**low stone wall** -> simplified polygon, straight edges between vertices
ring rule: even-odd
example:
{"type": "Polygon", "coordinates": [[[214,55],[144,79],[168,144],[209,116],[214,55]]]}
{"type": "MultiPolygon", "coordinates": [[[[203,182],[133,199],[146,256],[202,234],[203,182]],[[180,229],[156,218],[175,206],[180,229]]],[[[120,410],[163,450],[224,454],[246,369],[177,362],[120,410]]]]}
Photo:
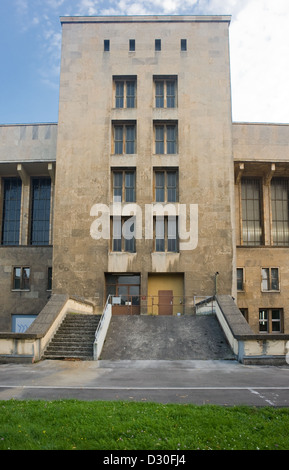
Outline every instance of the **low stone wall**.
{"type": "Polygon", "coordinates": [[[232,297],[228,296],[221,296],[217,295],[215,298],[215,313],[231,347],[236,356],[239,361],[245,364],[268,364],[276,365],[289,363],[289,358],[288,354],[289,348],[289,334],[255,334],[251,329],[249,325],[239,310],[232,297]]]}
{"type": "Polygon", "coordinates": [[[8,333],[4,332],[0,333],[0,362],[35,362],[41,359],[43,353],[63,319],[68,312],[73,313],[83,313],[92,314],[94,310],[94,305],[82,299],[73,298],[65,295],[54,294],[25,333],[8,333]]]}

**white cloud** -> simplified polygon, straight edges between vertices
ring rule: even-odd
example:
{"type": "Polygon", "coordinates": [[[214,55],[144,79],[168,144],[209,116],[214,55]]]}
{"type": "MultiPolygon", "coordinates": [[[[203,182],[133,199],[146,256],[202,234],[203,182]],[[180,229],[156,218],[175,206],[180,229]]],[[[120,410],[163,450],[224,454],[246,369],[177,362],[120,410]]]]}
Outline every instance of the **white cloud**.
{"type": "Polygon", "coordinates": [[[287,106],[289,95],[289,71],[286,62],[289,52],[289,40],[288,23],[289,17],[288,4],[286,0],[251,0],[239,13],[231,25],[230,32],[231,65],[232,87],[233,117],[237,120],[289,122],[287,106]]]}

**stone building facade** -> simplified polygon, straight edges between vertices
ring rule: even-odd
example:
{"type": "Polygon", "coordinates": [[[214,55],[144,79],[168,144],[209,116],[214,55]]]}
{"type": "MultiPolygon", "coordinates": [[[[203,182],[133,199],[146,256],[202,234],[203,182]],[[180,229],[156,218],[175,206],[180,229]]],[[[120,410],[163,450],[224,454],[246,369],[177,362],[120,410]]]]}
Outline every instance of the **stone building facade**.
{"type": "Polygon", "coordinates": [[[113,314],[192,314],[195,302],[216,293],[232,295],[255,332],[289,332],[288,290],[289,272],[286,263],[289,245],[288,216],[289,125],[232,123],[229,48],[229,17],[141,17],[62,17],[62,50],[58,124],[0,126],[0,216],[1,222],[0,271],[1,292],[0,311],[0,330],[15,331],[26,316],[28,324],[46,303],[51,292],[77,296],[93,301],[96,312],[101,312],[108,296],[113,300],[113,314]]]}

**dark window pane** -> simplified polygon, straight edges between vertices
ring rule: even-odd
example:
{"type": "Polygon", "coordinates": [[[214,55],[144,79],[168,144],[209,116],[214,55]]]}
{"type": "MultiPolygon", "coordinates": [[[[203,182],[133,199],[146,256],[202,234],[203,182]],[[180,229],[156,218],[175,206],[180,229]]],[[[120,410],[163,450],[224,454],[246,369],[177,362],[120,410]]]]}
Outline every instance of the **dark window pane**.
{"type": "Polygon", "coordinates": [[[124,82],[116,82],[116,108],[123,108],[124,106],[124,82]]]}
{"type": "Polygon", "coordinates": [[[172,126],[167,126],[167,153],[170,154],[175,154],[176,152],[176,126],[174,125],[172,126]]]}
{"type": "Polygon", "coordinates": [[[167,107],[170,108],[174,108],[175,106],[175,82],[173,81],[168,81],[167,84],[167,107]]]}
{"type": "Polygon", "coordinates": [[[113,197],[114,201],[122,202],[122,184],[123,176],[122,172],[115,172],[113,176],[113,197]]]}
{"type": "Polygon", "coordinates": [[[2,234],[2,245],[19,245],[20,218],[21,204],[21,194],[22,186],[21,179],[16,178],[4,179],[3,211],[2,234]]]}
{"type": "Polygon", "coordinates": [[[134,154],[135,152],[135,126],[127,126],[126,129],[126,154],[134,154]]]}
{"type": "Polygon", "coordinates": [[[177,222],[176,217],[170,217],[169,215],[168,220],[168,251],[173,252],[177,252],[177,222]]]}
{"type": "Polygon", "coordinates": [[[22,268],[22,289],[29,289],[30,287],[30,268],[25,267],[27,268],[22,268]]]}
{"type": "Polygon", "coordinates": [[[32,200],[31,223],[31,232],[30,243],[33,245],[48,245],[49,243],[50,212],[51,181],[51,180],[47,178],[48,179],[34,179],[32,182],[32,200]]]}
{"type": "Polygon", "coordinates": [[[164,126],[156,126],[155,131],[155,150],[156,154],[164,154],[164,126]]]}
{"type": "Polygon", "coordinates": [[[130,39],[129,42],[129,50],[131,51],[135,51],[135,41],[134,39],[130,39]]]}
{"type": "Polygon", "coordinates": [[[242,212],[243,234],[243,244],[245,245],[252,246],[261,245],[263,237],[262,227],[261,220],[261,194],[260,181],[256,180],[244,179],[241,186],[242,198],[242,212]]]}
{"type": "Polygon", "coordinates": [[[157,51],[161,51],[161,39],[156,39],[155,42],[155,50],[157,51]]]}
{"type": "Polygon", "coordinates": [[[15,269],[14,267],[13,278],[13,289],[20,289],[21,287],[21,269],[20,267],[16,267],[15,269]]]}
{"type": "Polygon", "coordinates": [[[169,171],[167,174],[167,201],[170,202],[176,202],[177,200],[177,172],[174,171],[174,172],[169,171]]]}
{"type": "Polygon", "coordinates": [[[181,39],[181,51],[186,51],[187,49],[187,40],[185,39],[181,39]]]}
{"type": "Polygon", "coordinates": [[[133,171],[127,171],[125,174],[125,201],[128,202],[135,202],[135,172],[133,171]]]}
{"type": "Polygon", "coordinates": [[[127,108],[134,108],[135,106],[135,81],[128,81],[127,84],[127,108]]]}
{"type": "Polygon", "coordinates": [[[164,82],[157,81],[156,84],[156,108],[163,108],[164,106],[164,82]]]}
{"type": "Polygon", "coordinates": [[[113,153],[118,154],[122,154],[123,152],[123,126],[115,126],[114,130],[114,134],[115,152],[113,153]]]}
{"type": "Polygon", "coordinates": [[[155,184],[156,198],[156,202],[164,202],[165,200],[165,188],[164,184],[165,178],[165,174],[166,173],[157,171],[155,174],[155,180],[156,178],[155,184]]]}
{"type": "Polygon", "coordinates": [[[289,187],[287,179],[277,178],[273,178],[271,184],[271,193],[272,215],[272,221],[273,241],[274,245],[281,246],[288,246],[289,244],[289,187]]]}

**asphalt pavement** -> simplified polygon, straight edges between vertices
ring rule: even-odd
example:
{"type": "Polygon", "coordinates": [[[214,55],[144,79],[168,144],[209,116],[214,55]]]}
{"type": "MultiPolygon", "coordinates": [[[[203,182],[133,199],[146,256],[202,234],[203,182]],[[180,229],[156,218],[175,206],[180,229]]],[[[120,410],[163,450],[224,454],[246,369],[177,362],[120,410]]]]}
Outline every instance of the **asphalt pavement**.
{"type": "Polygon", "coordinates": [[[62,399],[148,401],[163,403],[171,403],[214,404],[228,406],[241,405],[283,407],[289,407],[289,366],[266,366],[244,365],[232,360],[181,360],[177,361],[147,360],[130,360],[112,361],[108,360],[94,361],[45,360],[34,364],[0,364],[0,400],[16,399],[20,400],[31,399],[58,400],[62,399]]]}

